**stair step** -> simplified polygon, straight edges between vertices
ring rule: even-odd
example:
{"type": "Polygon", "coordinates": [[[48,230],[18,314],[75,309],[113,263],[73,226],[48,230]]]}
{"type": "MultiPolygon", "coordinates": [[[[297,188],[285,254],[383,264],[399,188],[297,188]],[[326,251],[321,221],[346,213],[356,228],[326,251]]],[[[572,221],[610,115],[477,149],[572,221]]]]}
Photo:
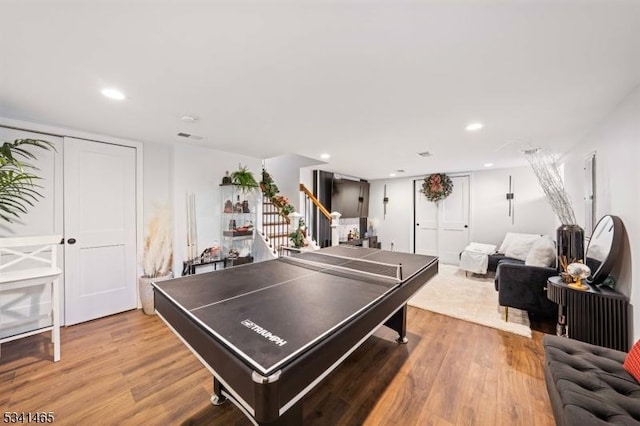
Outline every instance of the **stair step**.
{"type": "Polygon", "coordinates": [[[288,223],[284,221],[279,221],[281,222],[271,222],[263,223],[263,226],[282,226],[286,225],[286,226],[290,225],[288,223]]]}
{"type": "Polygon", "coordinates": [[[289,233],[283,233],[285,234],[280,233],[278,234],[267,234],[267,237],[271,239],[274,239],[288,237],[289,233]]]}

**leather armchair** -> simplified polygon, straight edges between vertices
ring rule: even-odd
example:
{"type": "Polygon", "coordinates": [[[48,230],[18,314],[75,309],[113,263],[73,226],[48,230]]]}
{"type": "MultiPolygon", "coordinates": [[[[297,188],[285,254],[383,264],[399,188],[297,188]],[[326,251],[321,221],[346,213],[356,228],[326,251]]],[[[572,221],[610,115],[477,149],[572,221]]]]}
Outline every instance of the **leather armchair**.
{"type": "Polygon", "coordinates": [[[506,307],[505,316],[508,320],[508,307],[524,310],[533,315],[550,318],[557,314],[557,305],[548,299],[546,290],[548,278],[559,274],[555,267],[548,267],[530,266],[520,263],[503,260],[498,263],[495,278],[495,287],[499,294],[499,305],[506,307]]]}

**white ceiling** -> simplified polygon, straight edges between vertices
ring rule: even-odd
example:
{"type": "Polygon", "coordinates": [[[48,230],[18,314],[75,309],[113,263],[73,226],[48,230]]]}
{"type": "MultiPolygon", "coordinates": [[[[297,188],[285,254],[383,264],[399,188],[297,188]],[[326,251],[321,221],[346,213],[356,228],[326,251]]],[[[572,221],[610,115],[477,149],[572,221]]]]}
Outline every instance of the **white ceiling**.
{"type": "Polygon", "coordinates": [[[528,146],[547,147],[560,152],[573,145],[640,83],[640,1],[605,0],[597,1],[408,1],[404,0],[358,1],[299,0],[295,1],[57,1],[4,0],[0,6],[0,115],[144,141],[168,143],[194,143],[262,158],[294,153],[317,159],[323,151],[332,155],[324,169],[369,179],[384,178],[397,169],[407,170],[402,176],[481,169],[487,161],[500,168],[524,163],[520,150],[528,146]],[[103,97],[99,90],[115,85],[129,97],[120,103],[103,97]],[[470,122],[480,120],[487,126],[479,132],[469,133],[463,129],[470,122]],[[181,131],[204,137],[195,143],[175,136],[181,131]],[[196,124],[183,123],[179,118],[187,113],[201,117],[196,124]],[[429,150],[434,156],[422,159],[416,153],[429,150]]]}

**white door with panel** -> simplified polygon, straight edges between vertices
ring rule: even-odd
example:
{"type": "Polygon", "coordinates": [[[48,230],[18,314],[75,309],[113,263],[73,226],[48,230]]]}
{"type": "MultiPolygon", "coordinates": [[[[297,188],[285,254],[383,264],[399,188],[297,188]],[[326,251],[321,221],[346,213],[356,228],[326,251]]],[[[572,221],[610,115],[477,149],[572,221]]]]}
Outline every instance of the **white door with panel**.
{"type": "MultiPolygon", "coordinates": [[[[54,148],[49,150],[23,145],[21,146],[34,155],[35,159],[20,158],[20,160],[35,166],[38,170],[29,170],[40,178],[35,183],[39,186],[38,191],[42,196],[24,213],[17,218],[13,218],[11,223],[0,220],[0,238],[9,237],[43,236],[63,233],[62,210],[62,193],[63,183],[61,171],[62,163],[63,141],[60,137],[4,127],[0,127],[0,143],[13,142],[19,139],[35,139],[44,140],[52,144],[54,148]]],[[[0,284],[0,338],[52,325],[50,315],[52,310],[51,289],[48,285],[36,286],[7,291],[0,284]]],[[[62,269],[64,253],[61,246],[58,250],[58,266],[62,269]]],[[[5,262],[11,255],[4,255],[5,262]]],[[[63,277],[58,281],[62,287],[63,277]]],[[[39,265],[34,261],[34,266],[39,265]]],[[[63,302],[61,297],[58,302],[63,302]]]]}
{"type": "Polygon", "coordinates": [[[136,235],[136,148],[70,138],[65,138],[64,186],[65,212],[65,324],[70,325],[137,308],[136,235]]]}
{"type": "Polygon", "coordinates": [[[459,253],[469,244],[469,210],[470,206],[469,181],[469,175],[450,176],[453,184],[453,191],[448,197],[435,203],[430,201],[420,192],[423,180],[414,180],[415,212],[415,253],[438,256],[443,263],[452,264],[459,264],[459,253]]]}

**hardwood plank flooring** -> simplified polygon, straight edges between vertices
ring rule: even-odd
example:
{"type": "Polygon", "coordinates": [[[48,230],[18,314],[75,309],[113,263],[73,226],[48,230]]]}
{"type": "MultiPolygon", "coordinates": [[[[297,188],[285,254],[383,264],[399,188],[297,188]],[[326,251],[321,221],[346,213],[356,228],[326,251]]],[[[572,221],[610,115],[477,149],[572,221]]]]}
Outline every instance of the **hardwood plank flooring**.
{"type": "MultiPolygon", "coordinates": [[[[408,315],[409,343],[401,346],[393,342],[394,332],[382,327],[304,399],[304,422],[309,425],[550,425],[554,423],[543,375],[542,332],[534,331],[531,339],[410,307],[408,315]]],[[[61,329],[62,357],[60,362],[52,363],[52,347],[47,333],[2,344],[0,363],[0,406],[3,411],[54,411],[56,424],[67,425],[89,424],[102,425],[247,425],[251,424],[231,402],[215,408],[209,402],[212,386],[210,374],[157,316],[145,316],[141,311],[132,311],[61,329]]]]}

